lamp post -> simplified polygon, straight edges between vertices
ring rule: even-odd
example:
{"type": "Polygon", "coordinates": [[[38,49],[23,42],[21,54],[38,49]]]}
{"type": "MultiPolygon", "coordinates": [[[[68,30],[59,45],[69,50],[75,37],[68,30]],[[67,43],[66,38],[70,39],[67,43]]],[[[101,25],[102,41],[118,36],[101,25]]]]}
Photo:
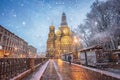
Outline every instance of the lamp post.
{"type": "Polygon", "coordinates": [[[78,40],[76,36],[74,38],[75,50],[75,58],[78,58],[78,52],[77,50],[78,46],[77,48],[78,42],[78,40]]]}

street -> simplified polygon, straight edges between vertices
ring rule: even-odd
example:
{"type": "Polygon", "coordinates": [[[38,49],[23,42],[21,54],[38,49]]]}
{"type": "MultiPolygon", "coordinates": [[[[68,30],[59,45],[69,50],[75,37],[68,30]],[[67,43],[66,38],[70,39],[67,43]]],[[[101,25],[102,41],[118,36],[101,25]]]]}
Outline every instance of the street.
{"type": "Polygon", "coordinates": [[[107,76],[105,75],[97,72],[85,69],[82,67],[72,64],[71,65],[67,63],[69,62],[65,62],[60,59],[55,59],[57,60],[50,60],[49,64],[48,64],[47,68],[44,73],[43,76],[44,77],[40,80],[120,80],[109,76],[107,76]]]}

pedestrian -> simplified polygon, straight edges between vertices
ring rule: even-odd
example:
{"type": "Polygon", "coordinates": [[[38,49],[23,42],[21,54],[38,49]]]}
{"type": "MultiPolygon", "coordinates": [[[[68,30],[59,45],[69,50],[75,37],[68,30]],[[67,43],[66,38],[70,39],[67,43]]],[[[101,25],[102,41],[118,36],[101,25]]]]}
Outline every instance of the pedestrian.
{"type": "Polygon", "coordinates": [[[71,60],[72,58],[70,54],[68,57],[68,61],[70,65],[71,64],[71,60]]]}

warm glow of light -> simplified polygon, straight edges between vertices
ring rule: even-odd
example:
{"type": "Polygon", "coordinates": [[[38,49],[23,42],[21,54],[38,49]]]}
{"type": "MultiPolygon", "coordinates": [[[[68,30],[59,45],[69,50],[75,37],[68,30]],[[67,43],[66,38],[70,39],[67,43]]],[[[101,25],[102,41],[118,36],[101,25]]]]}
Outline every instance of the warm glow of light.
{"type": "Polygon", "coordinates": [[[61,59],[58,59],[58,65],[61,66],[62,66],[63,62],[61,59]]]}
{"type": "Polygon", "coordinates": [[[75,41],[75,43],[79,42],[76,40],[78,39],[73,40],[75,41]]]}
{"type": "Polygon", "coordinates": [[[0,58],[3,57],[3,52],[4,51],[0,50],[0,58]]]}
{"type": "Polygon", "coordinates": [[[77,43],[78,43],[78,40],[76,36],[74,36],[74,42],[77,43]]]}
{"type": "Polygon", "coordinates": [[[17,47],[14,48],[16,52],[18,49],[17,47]]]}
{"type": "Polygon", "coordinates": [[[4,54],[8,56],[9,54],[11,54],[7,52],[7,53],[4,54]]]}
{"type": "Polygon", "coordinates": [[[1,51],[2,47],[0,44],[0,49],[1,51]]]}
{"type": "Polygon", "coordinates": [[[23,55],[21,53],[20,57],[23,58],[23,55]]]}

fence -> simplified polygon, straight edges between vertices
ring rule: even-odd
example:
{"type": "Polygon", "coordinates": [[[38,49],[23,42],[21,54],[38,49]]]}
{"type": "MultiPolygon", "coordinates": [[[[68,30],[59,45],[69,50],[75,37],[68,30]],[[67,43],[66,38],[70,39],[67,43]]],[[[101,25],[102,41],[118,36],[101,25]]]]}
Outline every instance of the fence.
{"type": "Polygon", "coordinates": [[[39,64],[46,60],[46,58],[1,58],[0,61],[0,80],[9,80],[9,79],[14,77],[29,69],[35,70],[34,69],[34,67],[39,64]]]}

